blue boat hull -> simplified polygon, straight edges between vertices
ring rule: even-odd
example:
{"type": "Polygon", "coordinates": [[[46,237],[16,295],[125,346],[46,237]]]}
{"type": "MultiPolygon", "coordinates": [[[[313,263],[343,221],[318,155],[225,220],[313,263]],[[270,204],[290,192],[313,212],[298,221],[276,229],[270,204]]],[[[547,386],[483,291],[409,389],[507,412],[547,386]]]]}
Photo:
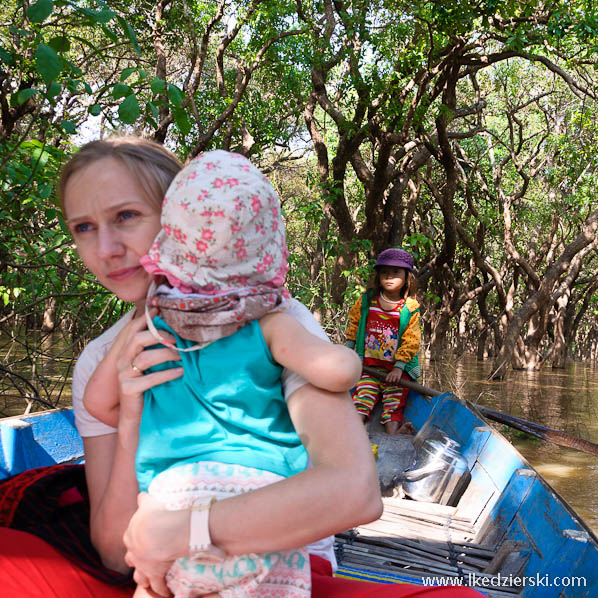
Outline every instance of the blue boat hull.
{"type": "Polygon", "coordinates": [[[517,575],[516,583],[526,584],[519,595],[524,597],[559,598],[588,598],[598,595],[598,539],[577,514],[526,461],[505,437],[491,427],[473,405],[446,393],[428,401],[419,396],[407,402],[406,415],[418,430],[427,422],[436,426],[461,445],[461,454],[467,459],[472,477],[470,485],[480,492],[469,492],[470,496],[474,496],[488,513],[489,526],[482,542],[507,540],[529,547],[529,557],[523,571],[517,575]]]}

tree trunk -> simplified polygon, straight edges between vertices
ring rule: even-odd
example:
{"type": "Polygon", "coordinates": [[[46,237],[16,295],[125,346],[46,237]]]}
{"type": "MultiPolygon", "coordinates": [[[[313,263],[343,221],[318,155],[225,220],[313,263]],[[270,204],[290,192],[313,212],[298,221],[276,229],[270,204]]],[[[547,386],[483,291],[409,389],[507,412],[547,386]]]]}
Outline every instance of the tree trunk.
{"type": "Polygon", "coordinates": [[[50,297],[46,302],[43,316],[42,329],[43,332],[50,332],[54,331],[56,324],[56,317],[57,303],[55,297],[50,297]]]}
{"type": "Polygon", "coordinates": [[[567,309],[570,297],[570,291],[568,290],[558,299],[556,304],[557,312],[554,324],[554,345],[552,363],[552,368],[559,369],[564,369],[568,355],[568,344],[566,339],[565,330],[567,325],[566,318],[569,310],[567,309]]]}
{"type": "Polygon", "coordinates": [[[583,228],[574,240],[566,246],[560,257],[547,268],[544,276],[539,286],[516,312],[509,324],[505,333],[503,345],[495,359],[490,377],[497,379],[504,378],[509,364],[513,359],[516,343],[524,326],[538,310],[547,310],[550,306],[552,289],[560,277],[569,267],[574,258],[589,245],[595,242],[598,229],[598,209],[590,214],[583,228]]]}
{"type": "Polygon", "coordinates": [[[536,371],[540,370],[544,361],[544,357],[542,356],[541,345],[546,333],[548,321],[548,310],[545,305],[535,314],[530,318],[530,322],[528,328],[528,333],[523,341],[524,349],[524,356],[523,369],[530,371],[536,371]]]}
{"type": "Polygon", "coordinates": [[[448,335],[450,319],[450,315],[447,310],[444,309],[440,311],[435,324],[433,327],[430,343],[430,360],[435,361],[441,358],[445,353],[448,342],[448,335]]]}
{"type": "Polygon", "coordinates": [[[468,325],[472,304],[472,302],[467,302],[460,311],[457,333],[457,338],[455,339],[456,351],[456,358],[460,357],[468,349],[469,339],[470,338],[467,332],[468,325]]]}
{"type": "Polygon", "coordinates": [[[481,328],[476,341],[476,360],[481,362],[485,360],[488,355],[487,345],[489,328],[485,323],[481,322],[480,324],[481,328]]]}

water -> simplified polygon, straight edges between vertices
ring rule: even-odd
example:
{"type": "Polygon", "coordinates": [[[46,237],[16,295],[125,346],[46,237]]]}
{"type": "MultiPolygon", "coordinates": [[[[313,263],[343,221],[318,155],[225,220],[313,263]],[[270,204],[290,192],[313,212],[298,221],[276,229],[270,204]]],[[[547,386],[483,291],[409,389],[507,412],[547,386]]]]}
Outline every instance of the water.
{"type": "Polygon", "coordinates": [[[58,334],[33,332],[14,337],[0,332],[0,417],[22,415],[27,408],[34,412],[53,406],[60,407],[68,407],[71,403],[70,377],[78,350],[74,346],[58,334]],[[33,401],[28,405],[26,397],[38,396],[42,401],[33,401]]]}
{"type": "MultiPolygon", "coordinates": [[[[450,391],[473,402],[565,432],[598,443],[598,368],[588,363],[572,363],[564,370],[545,369],[539,372],[509,371],[508,380],[501,382],[486,381],[486,376],[490,369],[490,362],[478,363],[473,356],[464,356],[458,360],[427,364],[424,369],[423,383],[432,388],[450,391]]],[[[526,459],[573,508],[598,535],[598,494],[594,490],[598,485],[598,458],[575,450],[561,447],[527,436],[496,423],[498,430],[507,436],[526,459]]]]}

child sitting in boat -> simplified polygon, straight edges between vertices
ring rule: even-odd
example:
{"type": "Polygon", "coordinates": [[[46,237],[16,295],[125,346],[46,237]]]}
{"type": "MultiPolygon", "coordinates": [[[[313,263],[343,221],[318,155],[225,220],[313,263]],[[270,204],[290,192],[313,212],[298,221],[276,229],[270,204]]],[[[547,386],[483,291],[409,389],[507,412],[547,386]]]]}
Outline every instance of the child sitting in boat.
{"type": "Polygon", "coordinates": [[[413,434],[413,426],[408,422],[403,422],[403,413],[408,389],[399,385],[400,380],[406,375],[415,380],[421,375],[418,358],[420,339],[420,320],[419,303],[415,297],[417,285],[414,273],[414,261],[412,255],[401,249],[391,248],[380,252],[375,265],[376,274],[373,287],[367,290],[351,308],[349,314],[349,324],[346,331],[347,346],[355,350],[363,361],[363,365],[378,371],[378,377],[373,373],[364,372],[353,392],[354,403],[363,420],[367,422],[375,405],[381,397],[383,406],[381,422],[389,434],[403,433],[413,434]]]}
{"type": "MultiPolygon", "coordinates": [[[[359,378],[360,362],[352,351],[314,336],[285,311],[288,294],[282,286],[288,269],[286,240],[278,196],[267,179],[245,157],[223,151],[209,151],[197,157],[177,175],[167,191],[162,212],[161,230],[141,264],[162,283],[151,285],[148,296],[148,310],[157,308],[160,315],[148,320],[148,327],[163,345],[173,346],[160,337],[160,330],[174,334],[184,372],[182,377],[146,390],[135,466],[140,490],[155,496],[170,510],[191,509],[190,558],[177,559],[166,574],[168,586],[177,598],[210,595],[232,598],[248,596],[306,598],[311,595],[309,556],[305,548],[261,554],[229,556],[211,545],[208,524],[209,511],[213,501],[251,491],[303,471],[307,467],[308,455],[292,424],[281,386],[282,365],[296,372],[318,387],[334,392],[348,391],[359,378]]],[[[110,425],[117,426],[119,404],[114,365],[106,358],[96,369],[85,391],[84,404],[91,414],[110,425]]],[[[174,365],[168,362],[146,370],[146,374],[174,365]]],[[[140,586],[135,596],[150,595],[140,586]]],[[[117,353],[120,337],[111,351],[117,353]]],[[[133,362],[131,368],[143,375],[133,362]]]]}

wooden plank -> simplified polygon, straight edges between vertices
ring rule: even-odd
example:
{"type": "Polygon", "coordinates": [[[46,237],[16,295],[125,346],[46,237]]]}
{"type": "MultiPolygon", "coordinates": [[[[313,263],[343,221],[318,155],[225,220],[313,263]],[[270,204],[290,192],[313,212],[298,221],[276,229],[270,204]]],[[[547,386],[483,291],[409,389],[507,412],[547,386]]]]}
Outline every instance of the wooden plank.
{"type": "Polygon", "coordinates": [[[356,544],[348,544],[343,547],[346,554],[353,549],[371,555],[379,555],[390,560],[401,559],[407,559],[407,564],[411,563],[421,565],[434,565],[440,563],[441,566],[447,567],[452,570],[456,567],[450,563],[448,556],[438,555],[433,553],[412,548],[400,550],[398,549],[389,549],[381,547],[371,548],[356,544]]]}
{"type": "MultiPolygon", "coordinates": [[[[342,564],[346,564],[348,560],[359,561],[364,565],[368,565],[384,567],[390,571],[391,569],[400,571],[406,568],[417,568],[432,575],[445,576],[453,576],[457,575],[457,569],[449,564],[423,559],[415,561],[412,557],[399,557],[392,559],[381,555],[361,553],[359,550],[347,550],[346,556],[342,560],[342,564]]],[[[472,569],[471,573],[477,573],[477,571],[472,569]]]]}
{"type": "Polygon", "coordinates": [[[447,522],[450,522],[451,527],[472,533],[472,535],[476,531],[474,526],[463,519],[455,519],[451,516],[436,515],[423,512],[414,513],[398,509],[394,510],[390,508],[384,510],[382,517],[383,519],[391,521],[404,518],[410,518],[422,522],[427,522],[438,525],[446,525],[447,522]]]}
{"type": "Polygon", "coordinates": [[[460,502],[458,509],[459,516],[469,521],[474,525],[479,525],[484,522],[479,521],[487,506],[492,500],[496,493],[496,491],[488,492],[488,487],[483,488],[470,484],[470,488],[466,490],[467,497],[460,502]]]}
{"type": "Polygon", "coordinates": [[[487,567],[490,562],[488,558],[484,559],[475,557],[462,551],[460,551],[456,546],[452,552],[446,543],[440,544],[420,543],[400,540],[396,541],[380,539],[370,542],[362,542],[358,539],[353,541],[347,540],[342,541],[346,543],[357,546],[369,546],[377,553],[392,556],[394,551],[401,551],[409,554],[420,555],[439,561],[445,561],[451,558],[451,554],[453,554],[458,562],[466,563],[474,566],[481,570],[487,567]]]}
{"type": "MultiPolygon", "coordinates": [[[[386,537],[386,536],[403,537],[415,539],[422,539],[437,541],[446,541],[446,530],[438,526],[434,528],[420,524],[402,522],[399,524],[392,524],[383,520],[378,520],[369,524],[359,527],[359,532],[368,535],[386,537]]],[[[472,539],[471,533],[457,532],[451,533],[451,541],[454,543],[466,543],[472,539]]]]}
{"type": "Polygon", "coordinates": [[[427,529],[431,530],[432,533],[439,529],[449,529],[452,531],[465,534],[472,538],[476,532],[475,528],[447,520],[421,517],[407,517],[384,513],[378,521],[386,522],[390,525],[402,525],[427,529]]]}
{"type": "MultiPolygon", "coordinates": [[[[477,558],[481,563],[488,564],[494,557],[496,550],[488,550],[461,544],[452,543],[456,553],[460,555],[465,555],[477,558]]],[[[412,547],[424,549],[430,549],[432,546],[430,542],[417,541],[404,538],[398,538],[375,538],[372,543],[381,542],[387,543],[401,547],[412,547]]],[[[439,554],[450,554],[448,543],[444,543],[438,543],[436,550],[439,554]]],[[[357,537],[361,540],[363,536],[357,537]]]]}
{"type": "Polygon", "coordinates": [[[399,508],[414,512],[422,512],[427,514],[450,515],[454,514],[458,508],[435,503],[423,502],[407,499],[392,497],[388,497],[383,499],[384,508],[399,508]]]}

